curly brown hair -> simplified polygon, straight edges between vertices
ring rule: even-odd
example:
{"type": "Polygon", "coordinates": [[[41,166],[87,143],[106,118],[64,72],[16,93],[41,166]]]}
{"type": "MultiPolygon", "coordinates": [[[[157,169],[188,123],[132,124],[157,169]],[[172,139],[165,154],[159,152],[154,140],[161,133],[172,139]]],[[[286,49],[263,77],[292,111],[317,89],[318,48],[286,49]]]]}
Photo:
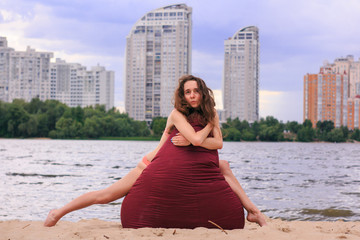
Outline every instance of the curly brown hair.
{"type": "Polygon", "coordinates": [[[198,113],[199,117],[199,121],[202,125],[206,125],[208,123],[214,123],[215,115],[215,103],[213,93],[211,89],[207,87],[204,81],[200,78],[196,77],[192,75],[184,75],[179,78],[179,84],[174,94],[174,107],[188,118],[194,113],[198,113]],[[197,83],[198,89],[201,95],[201,101],[199,107],[195,108],[191,107],[185,98],[184,93],[184,84],[188,81],[196,81],[197,83]]]}

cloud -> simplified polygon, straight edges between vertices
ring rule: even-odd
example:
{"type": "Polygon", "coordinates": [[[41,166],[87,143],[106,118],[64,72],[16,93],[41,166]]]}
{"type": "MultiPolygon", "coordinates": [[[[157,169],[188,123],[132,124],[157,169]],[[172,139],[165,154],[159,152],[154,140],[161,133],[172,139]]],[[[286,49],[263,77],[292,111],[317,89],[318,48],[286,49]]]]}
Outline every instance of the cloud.
{"type": "MultiPolygon", "coordinates": [[[[262,119],[268,116],[272,116],[284,122],[293,121],[302,122],[303,114],[303,92],[301,91],[284,92],[280,91],[259,90],[259,107],[260,111],[259,114],[262,119]]],[[[216,109],[223,109],[223,98],[221,89],[213,89],[216,105],[216,109]]]]}
{"type": "Polygon", "coordinates": [[[223,61],[223,53],[219,54],[214,54],[201,51],[196,49],[192,49],[192,74],[201,77],[207,84],[211,89],[217,89],[221,88],[222,84],[223,61]]]}
{"type": "Polygon", "coordinates": [[[303,91],[291,91],[287,92],[277,91],[267,91],[263,90],[259,92],[259,101],[260,117],[272,116],[284,122],[289,121],[293,121],[302,122],[303,114],[303,91]]]}
{"type": "MultiPolygon", "coordinates": [[[[357,25],[360,21],[360,0],[316,0],[293,1],[279,0],[224,0],[220,1],[196,0],[183,0],[184,3],[193,8],[192,72],[205,80],[211,89],[220,89],[222,84],[224,40],[233,35],[238,29],[251,25],[257,26],[260,31],[260,91],[282,92],[280,95],[262,95],[269,97],[264,109],[259,110],[265,114],[283,116],[284,119],[299,118],[299,113],[286,107],[303,103],[298,93],[302,91],[303,77],[306,73],[317,73],[324,60],[331,62],[336,58],[350,54],[357,58],[360,54],[360,29],[357,25]],[[282,105],[280,99],[284,98],[287,105],[282,105]],[[273,109],[273,114],[265,109],[273,109]]],[[[8,38],[9,46],[19,51],[25,50],[28,45],[39,51],[55,52],[55,57],[61,57],[68,62],[78,62],[88,67],[98,64],[115,71],[116,80],[115,102],[123,101],[122,86],[126,37],[134,23],[149,11],[171,4],[168,0],[145,1],[141,0],[105,0],[101,1],[95,0],[82,1],[76,0],[1,0],[0,5],[0,34],[8,38]]]]}
{"type": "Polygon", "coordinates": [[[215,108],[218,109],[223,109],[223,105],[222,92],[220,89],[214,89],[213,91],[215,103],[216,104],[215,108]]]}

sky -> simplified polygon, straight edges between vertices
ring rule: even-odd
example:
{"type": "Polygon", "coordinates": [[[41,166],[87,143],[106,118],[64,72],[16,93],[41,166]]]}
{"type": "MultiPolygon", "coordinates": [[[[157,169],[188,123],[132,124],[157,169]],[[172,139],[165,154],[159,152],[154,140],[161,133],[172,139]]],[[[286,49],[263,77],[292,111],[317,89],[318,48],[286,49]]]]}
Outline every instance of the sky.
{"type": "Polygon", "coordinates": [[[357,62],[360,56],[360,0],[305,0],[299,1],[277,0],[184,0],[180,2],[161,0],[26,0],[0,0],[0,36],[7,37],[8,45],[18,51],[25,51],[27,46],[40,51],[54,52],[54,58],[61,58],[66,61],[79,63],[89,68],[98,64],[115,72],[115,106],[124,106],[124,56],[127,36],[135,23],[148,12],[172,4],[184,3],[193,8],[192,74],[203,78],[216,93],[216,97],[221,96],[224,54],[224,40],[245,26],[255,26],[259,27],[260,49],[260,77],[259,81],[260,95],[260,117],[273,116],[281,121],[303,121],[303,77],[308,73],[317,73],[325,60],[332,62],[337,58],[353,55],[357,62]]]}

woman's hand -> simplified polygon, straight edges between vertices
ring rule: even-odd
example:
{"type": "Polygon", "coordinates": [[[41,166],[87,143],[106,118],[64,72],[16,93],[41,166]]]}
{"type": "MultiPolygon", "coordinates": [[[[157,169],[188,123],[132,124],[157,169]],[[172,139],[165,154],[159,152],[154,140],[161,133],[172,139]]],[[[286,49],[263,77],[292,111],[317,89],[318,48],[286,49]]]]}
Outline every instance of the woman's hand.
{"type": "Polygon", "coordinates": [[[174,136],[171,140],[172,143],[176,146],[189,146],[191,144],[190,141],[188,141],[185,137],[180,134],[182,133],[177,133],[176,136],[174,136]]]}

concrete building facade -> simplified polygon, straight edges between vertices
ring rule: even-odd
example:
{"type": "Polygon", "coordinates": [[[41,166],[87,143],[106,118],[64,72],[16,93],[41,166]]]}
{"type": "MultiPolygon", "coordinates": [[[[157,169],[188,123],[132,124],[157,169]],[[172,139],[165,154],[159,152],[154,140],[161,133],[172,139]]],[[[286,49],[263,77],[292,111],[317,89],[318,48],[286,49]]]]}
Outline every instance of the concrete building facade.
{"type": "Polygon", "coordinates": [[[27,101],[31,101],[31,99],[37,97],[41,100],[45,100],[50,98],[50,81],[49,76],[50,60],[53,56],[53,53],[49,52],[38,52],[28,46],[26,51],[5,50],[6,54],[4,67],[1,78],[7,92],[1,100],[11,102],[15,99],[19,98],[27,101]]]}
{"type": "Polygon", "coordinates": [[[192,8],[182,4],[176,4],[157,9],[149,12],[136,22],[126,39],[125,84],[125,108],[130,117],[136,120],[145,120],[150,123],[153,117],[163,116],[167,117],[173,109],[173,104],[172,100],[174,91],[178,83],[180,76],[191,73],[191,52],[192,30],[192,8]]]}
{"type": "Polygon", "coordinates": [[[114,71],[107,71],[103,66],[96,66],[88,70],[80,64],[76,63],[66,63],[65,61],[58,59],[54,63],[50,62],[54,54],[50,52],[39,52],[27,47],[26,51],[16,51],[8,46],[7,41],[5,37],[0,37],[0,101],[11,102],[15,99],[23,99],[30,102],[32,98],[38,98],[43,101],[49,99],[59,100],[71,107],[79,106],[83,107],[96,104],[105,105],[106,109],[114,108],[114,71]]]}
{"type": "Polygon", "coordinates": [[[92,67],[90,71],[80,64],[76,63],[67,63],[60,59],[56,59],[56,63],[51,63],[51,98],[62,102],[71,107],[75,107],[77,106],[84,107],[92,105],[105,105],[106,109],[108,110],[114,107],[114,71],[107,71],[104,67],[100,66],[92,67]]]}
{"type": "Polygon", "coordinates": [[[7,102],[9,97],[9,78],[10,70],[9,66],[10,62],[10,53],[14,51],[14,49],[8,47],[7,40],[5,37],[0,37],[0,100],[3,101],[7,102]]]}
{"type": "Polygon", "coordinates": [[[319,74],[307,74],[304,78],[304,119],[310,119],[315,127],[317,121],[330,120],[334,122],[335,127],[346,126],[350,129],[359,128],[360,115],[359,112],[360,86],[360,62],[354,61],[354,58],[351,54],[346,57],[338,58],[332,63],[324,62],[324,66],[320,68],[319,74]]]}
{"type": "Polygon", "coordinates": [[[337,74],[332,72],[331,69],[321,68],[320,73],[318,74],[307,74],[304,78],[304,119],[310,119],[314,128],[318,121],[330,120],[334,122],[335,127],[346,126],[347,124],[347,111],[348,89],[348,76],[345,74],[337,74]]]}
{"type": "Polygon", "coordinates": [[[225,116],[225,118],[237,118],[251,122],[257,121],[259,118],[259,46],[259,31],[257,27],[253,26],[249,26],[238,30],[232,37],[225,41],[224,69],[223,72],[223,101],[225,116]]]}

